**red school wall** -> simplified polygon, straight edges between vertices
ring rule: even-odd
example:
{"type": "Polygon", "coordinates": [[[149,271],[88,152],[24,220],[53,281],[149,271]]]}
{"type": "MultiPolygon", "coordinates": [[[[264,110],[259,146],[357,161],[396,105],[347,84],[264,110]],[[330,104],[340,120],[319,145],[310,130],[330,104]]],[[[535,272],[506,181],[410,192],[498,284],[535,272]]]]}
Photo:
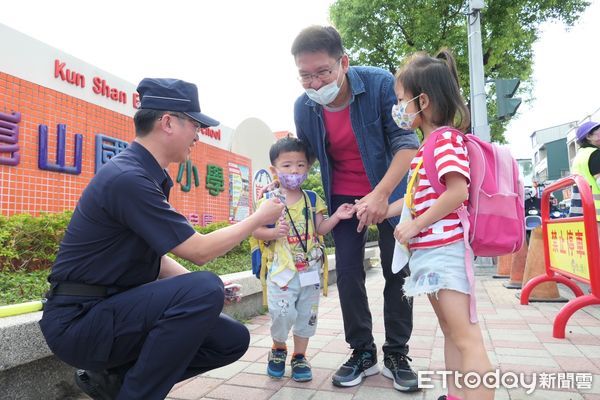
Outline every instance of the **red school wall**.
{"type": "MultiPolygon", "coordinates": [[[[35,215],[44,212],[54,213],[74,209],[81,193],[95,174],[96,162],[96,135],[100,134],[129,143],[134,139],[133,118],[1,72],[0,73],[0,214],[6,216],[23,213],[35,215]],[[74,170],[75,134],[82,134],[81,174],[76,174],[42,169],[38,166],[40,151],[40,125],[47,125],[48,139],[47,164],[61,165],[57,158],[57,124],[66,124],[66,140],[64,170],[74,170]],[[20,121],[16,117],[15,112],[20,114],[20,121]]],[[[212,221],[227,221],[230,216],[229,163],[233,163],[250,169],[250,159],[207,144],[198,142],[193,150],[190,159],[199,176],[199,186],[190,175],[190,191],[182,192],[182,186],[187,184],[187,174],[183,173],[181,185],[176,182],[180,165],[170,165],[169,173],[174,182],[170,197],[171,204],[196,225],[212,221]],[[223,190],[212,196],[206,186],[207,164],[218,166],[223,172],[223,190]]]]}

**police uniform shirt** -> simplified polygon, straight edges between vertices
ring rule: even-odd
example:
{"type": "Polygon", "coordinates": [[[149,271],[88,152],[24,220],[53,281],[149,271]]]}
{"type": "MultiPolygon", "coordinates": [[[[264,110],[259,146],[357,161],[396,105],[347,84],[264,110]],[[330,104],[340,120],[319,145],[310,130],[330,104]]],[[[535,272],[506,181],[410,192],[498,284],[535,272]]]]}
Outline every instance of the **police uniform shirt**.
{"type": "Polygon", "coordinates": [[[168,198],[173,182],[149,151],[134,141],[128,148],[113,158],[101,168],[83,192],[67,229],[49,278],[50,282],[74,282],[120,288],[128,288],[156,280],[160,269],[160,257],[193,235],[195,231],[188,221],[169,204],[168,198]]]}

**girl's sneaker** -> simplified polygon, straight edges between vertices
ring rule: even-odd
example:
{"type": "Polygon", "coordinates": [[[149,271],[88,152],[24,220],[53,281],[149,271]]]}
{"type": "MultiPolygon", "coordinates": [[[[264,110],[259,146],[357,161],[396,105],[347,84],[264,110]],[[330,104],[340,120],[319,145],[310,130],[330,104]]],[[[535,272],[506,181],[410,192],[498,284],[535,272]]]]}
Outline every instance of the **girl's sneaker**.
{"type": "Polygon", "coordinates": [[[287,350],[279,349],[272,349],[268,357],[267,373],[270,377],[275,378],[282,378],[284,374],[285,370],[285,363],[287,356],[287,350]]]}
{"type": "Polygon", "coordinates": [[[295,354],[291,360],[292,374],[292,380],[299,382],[304,382],[312,380],[312,373],[310,364],[303,354],[295,354]]]}

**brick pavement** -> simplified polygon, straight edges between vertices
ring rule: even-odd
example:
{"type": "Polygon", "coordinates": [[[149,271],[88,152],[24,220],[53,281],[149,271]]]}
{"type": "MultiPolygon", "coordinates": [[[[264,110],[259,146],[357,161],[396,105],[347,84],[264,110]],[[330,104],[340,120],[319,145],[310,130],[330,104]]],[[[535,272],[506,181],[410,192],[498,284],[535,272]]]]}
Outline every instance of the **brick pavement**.
{"type": "MultiPolygon", "coordinates": [[[[567,326],[567,339],[554,339],[551,334],[553,319],[562,304],[535,303],[528,306],[520,306],[515,296],[515,291],[503,288],[502,281],[491,278],[491,270],[478,275],[477,295],[480,319],[486,345],[492,363],[504,371],[552,374],[582,372],[594,374],[591,389],[572,388],[558,389],[544,389],[541,385],[529,396],[524,389],[498,389],[495,396],[499,400],[537,399],[568,400],[600,400],[600,307],[589,307],[574,314],[567,326]]],[[[310,342],[308,357],[313,367],[313,381],[305,383],[294,382],[289,376],[289,360],[284,379],[274,380],[266,375],[266,357],[271,344],[269,333],[269,319],[267,315],[256,316],[246,324],[252,335],[250,349],[238,362],[180,383],[170,393],[168,399],[175,400],[223,399],[240,400],[305,400],[370,400],[383,399],[434,400],[444,392],[439,378],[432,380],[436,388],[406,395],[393,389],[390,380],[380,375],[369,377],[358,387],[338,389],[331,384],[331,376],[337,367],[351,354],[344,340],[343,326],[336,287],[331,286],[329,298],[322,298],[317,334],[310,342]]],[[[410,342],[412,363],[416,370],[430,370],[443,369],[443,339],[434,314],[426,299],[421,297],[415,300],[414,313],[414,331],[410,342]]],[[[383,317],[383,280],[380,267],[367,271],[367,284],[374,325],[374,335],[379,348],[384,340],[383,317]]],[[[563,382],[574,382],[568,377],[563,382]]]]}

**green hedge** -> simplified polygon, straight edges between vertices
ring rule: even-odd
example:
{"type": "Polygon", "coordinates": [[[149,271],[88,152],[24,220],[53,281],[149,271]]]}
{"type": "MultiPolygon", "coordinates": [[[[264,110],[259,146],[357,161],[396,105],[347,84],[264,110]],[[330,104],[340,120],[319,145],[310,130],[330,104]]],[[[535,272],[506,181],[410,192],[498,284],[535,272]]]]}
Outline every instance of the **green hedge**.
{"type": "Polygon", "coordinates": [[[45,214],[35,217],[25,214],[15,215],[10,217],[0,216],[0,271],[5,272],[28,272],[48,269],[52,264],[72,213],[65,212],[57,214],[45,214]]]}
{"type": "MultiPolygon", "coordinates": [[[[45,214],[35,217],[28,215],[15,215],[10,217],[0,216],[0,305],[17,303],[41,298],[48,288],[47,277],[49,270],[55,259],[56,254],[72,213],[71,211],[57,214],[45,214]]],[[[170,255],[187,268],[193,271],[202,270],[208,270],[220,275],[248,270],[251,268],[250,247],[247,239],[224,256],[218,258],[202,266],[198,266],[186,260],[170,255]]],[[[200,233],[205,234],[229,225],[227,222],[218,222],[207,226],[194,228],[200,233]]],[[[368,241],[377,240],[378,235],[376,226],[370,226],[368,233],[368,241]]],[[[330,234],[325,237],[327,247],[333,247],[333,241],[330,234]]]]}
{"type": "MultiPolygon", "coordinates": [[[[11,304],[33,300],[41,298],[48,289],[47,277],[54,260],[66,228],[71,218],[72,211],[56,214],[45,214],[35,217],[28,215],[0,216],[0,305],[11,304]]],[[[218,258],[200,267],[188,261],[171,255],[187,268],[194,271],[199,270],[208,270],[220,275],[247,270],[251,268],[249,242],[245,240],[226,255],[218,258]]],[[[205,234],[229,225],[226,221],[212,224],[205,227],[195,227],[198,232],[205,234]]]]}

